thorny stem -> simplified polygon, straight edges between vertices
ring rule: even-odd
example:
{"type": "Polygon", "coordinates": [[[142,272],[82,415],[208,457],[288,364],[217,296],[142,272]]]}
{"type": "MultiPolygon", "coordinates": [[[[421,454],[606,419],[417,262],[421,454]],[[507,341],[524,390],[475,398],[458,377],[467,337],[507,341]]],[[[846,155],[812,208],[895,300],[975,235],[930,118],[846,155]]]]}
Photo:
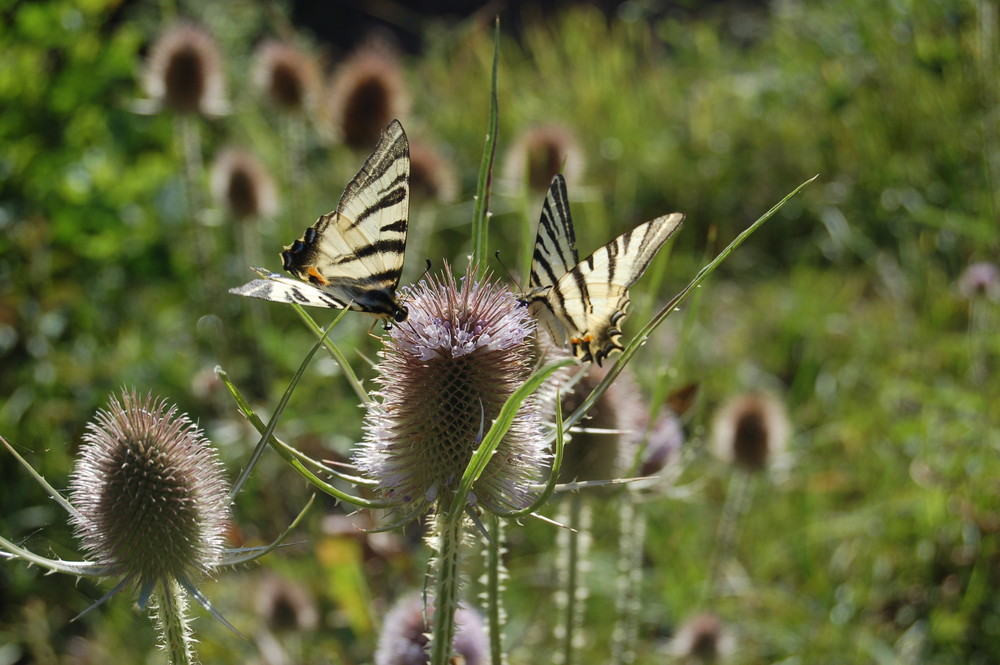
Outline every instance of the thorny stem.
{"type": "Polygon", "coordinates": [[[642,574],[642,559],[645,534],[645,518],[635,501],[631,493],[625,492],[620,504],[620,532],[618,562],[618,575],[616,599],[616,624],[613,632],[612,645],[612,662],[617,665],[635,662],[635,647],[638,629],[638,615],[640,607],[638,595],[642,574]]]}
{"type": "Polygon", "coordinates": [[[446,510],[439,510],[435,518],[436,540],[436,572],[433,625],[431,639],[430,665],[449,665],[451,658],[456,626],[455,621],[455,614],[458,607],[458,592],[460,584],[461,545],[465,513],[452,514],[446,510]]]}
{"type": "Polygon", "coordinates": [[[707,577],[704,585],[700,604],[704,605],[711,595],[713,588],[719,580],[723,561],[732,555],[735,542],[735,536],[738,524],[745,511],[750,494],[750,485],[753,473],[738,469],[731,477],[723,510],[719,523],[713,549],[709,560],[707,577]]]}
{"type": "Polygon", "coordinates": [[[506,658],[502,643],[502,628],[503,610],[501,606],[502,600],[502,578],[504,574],[502,557],[504,550],[503,545],[504,539],[503,524],[494,513],[490,512],[487,517],[490,532],[496,545],[486,547],[487,567],[487,605],[486,610],[488,618],[491,658],[490,662],[494,665],[504,665],[506,658]]]}
{"type": "Polygon", "coordinates": [[[176,580],[172,579],[159,585],[163,592],[155,596],[153,610],[158,627],[162,633],[163,648],[167,653],[169,665],[193,665],[198,662],[193,649],[194,640],[187,615],[187,601],[184,591],[176,580]]]}

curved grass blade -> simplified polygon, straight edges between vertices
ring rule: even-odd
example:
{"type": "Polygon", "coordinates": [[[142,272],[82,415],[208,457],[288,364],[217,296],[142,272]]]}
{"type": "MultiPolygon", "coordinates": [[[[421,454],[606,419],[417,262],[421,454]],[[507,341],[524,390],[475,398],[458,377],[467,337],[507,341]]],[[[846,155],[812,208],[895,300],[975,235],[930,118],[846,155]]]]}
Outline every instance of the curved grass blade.
{"type": "MultiPolygon", "coordinates": [[[[371,401],[371,397],[366,392],[346,358],[336,345],[326,336],[330,329],[324,333],[322,328],[302,306],[292,303],[294,309],[310,329],[322,340],[324,345],[340,366],[349,384],[363,404],[371,401]]],[[[345,309],[334,320],[335,325],[348,310],[345,309]]]]}
{"type": "Polygon", "coordinates": [[[492,68],[490,107],[486,140],[478,178],[473,217],[472,233],[473,245],[472,255],[476,270],[480,275],[484,273],[488,259],[487,252],[488,240],[489,202],[492,183],[492,174],[497,144],[498,118],[498,72],[500,29],[499,17],[496,18],[494,33],[494,50],[492,68]]]}
{"type": "Polygon", "coordinates": [[[38,483],[45,489],[46,493],[62,507],[72,516],[76,519],[83,520],[83,518],[74,506],[55,489],[28,463],[23,458],[1,435],[0,441],[17,460],[38,483]]]}
{"type": "Polygon", "coordinates": [[[523,402],[549,377],[555,372],[564,367],[576,364],[576,359],[566,358],[552,362],[536,372],[509,397],[476,451],[472,456],[449,508],[448,521],[457,519],[462,512],[472,487],[482,474],[514,419],[523,402]]]}
{"type": "Polygon", "coordinates": [[[265,448],[268,444],[280,417],[286,407],[291,395],[301,378],[306,368],[322,344],[327,335],[336,325],[348,310],[344,309],[322,333],[321,337],[305,357],[291,380],[269,421],[266,429],[252,453],[249,461],[234,484],[230,492],[229,499],[232,500],[239,492],[258,462],[265,448]]]}
{"type": "Polygon", "coordinates": [[[555,447],[554,456],[549,478],[543,490],[531,505],[523,509],[509,512],[496,512],[499,517],[514,518],[528,515],[533,513],[544,505],[557,489],[557,481],[564,453],[564,434],[562,414],[561,398],[557,390],[555,401],[555,447]]]}
{"type": "Polygon", "coordinates": [[[230,566],[251,562],[278,548],[291,532],[302,520],[307,512],[314,502],[316,494],[312,494],[303,508],[296,517],[282,533],[271,543],[265,547],[257,548],[253,548],[253,551],[248,553],[230,557],[224,557],[219,565],[230,566]]]}
{"type": "Polygon", "coordinates": [[[741,233],[709,263],[703,267],[689,283],[662,308],[633,338],[599,384],[591,392],[580,405],[566,420],[564,424],[568,429],[581,420],[616,378],[657,326],[664,320],[702,284],[732,252],[736,249],[765,222],[806,186],[820,176],[816,175],[801,184],[741,233]]]}
{"type": "MultiPolygon", "coordinates": [[[[298,457],[301,453],[291,453],[294,449],[273,437],[273,436],[265,438],[284,460],[303,476],[306,480],[325,493],[337,499],[356,506],[367,508],[388,508],[393,505],[389,503],[367,500],[342,492],[332,485],[327,483],[307,469],[298,457]]],[[[237,403],[238,408],[248,420],[260,422],[258,418],[242,395],[223,370],[217,368],[217,373],[237,403]]]]}

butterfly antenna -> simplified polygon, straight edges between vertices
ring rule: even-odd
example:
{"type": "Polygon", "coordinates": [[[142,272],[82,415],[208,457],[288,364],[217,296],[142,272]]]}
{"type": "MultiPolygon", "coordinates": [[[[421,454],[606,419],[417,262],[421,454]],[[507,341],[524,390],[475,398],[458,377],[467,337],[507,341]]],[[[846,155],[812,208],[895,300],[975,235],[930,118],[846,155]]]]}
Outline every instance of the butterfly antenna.
{"type": "Polygon", "coordinates": [[[501,254],[500,250],[496,250],[495,257],[502,267],[505,273],[514,283],[516,285],[519,292],[523,292],[523,290],[515,272],[511,271],[506,265],[501,258],[500,254],[501,254]]]}

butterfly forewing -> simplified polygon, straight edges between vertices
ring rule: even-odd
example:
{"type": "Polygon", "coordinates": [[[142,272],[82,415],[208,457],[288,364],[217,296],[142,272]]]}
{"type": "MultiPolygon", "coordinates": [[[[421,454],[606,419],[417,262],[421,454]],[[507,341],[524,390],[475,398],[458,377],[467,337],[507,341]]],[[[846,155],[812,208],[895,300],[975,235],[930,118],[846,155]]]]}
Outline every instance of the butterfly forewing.
{"type": "Polygon", "coordinates": [[[581,262],[578,258],[564,179],[558,174],[552,182],[543,207],[533,252],[528,292],[524,297],[540,326],[546,329],[558,344],[570,342],[576,356],[582,360],[599,362],[610,353],[622,350],[620,323],[627,313],[629,288],[643,273],[652,259],[683,220],[683,214],[676,213],[652,220],[618,237],[581,262]]]}
{"type": "Polygon", "coordinates": [[[383,134],[375,150],[346,188],[336,211],[323,216],[282,253],[284,268],[305,283],[300,283],[271,273],[232,292],[264,299],[323,307],[345,307],[401,321],[406,319],[406,310],[396,301],[395,290],[399,282],[404,258],[409,198],[409,150],[406,136],[399,122],[394,120],[383,134]]]}
{"type": "Polygon", "coordinates": [[[579,262],[575,241],[575,235],[569,209],[565,180],[562,174],[557,174],[552,181],[543,206],[534,247],[528,285],[533,290],[554,285],[565,274],[579,262]]]}

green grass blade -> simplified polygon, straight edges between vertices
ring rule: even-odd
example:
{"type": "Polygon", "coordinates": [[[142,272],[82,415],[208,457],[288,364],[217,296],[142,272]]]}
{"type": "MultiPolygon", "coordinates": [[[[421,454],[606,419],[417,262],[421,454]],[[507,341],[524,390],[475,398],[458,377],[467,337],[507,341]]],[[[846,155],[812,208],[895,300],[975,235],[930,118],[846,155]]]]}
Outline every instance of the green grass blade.
{"type": "Polygon", "coordinates": [[[342,310],[325,334],[323,329],[302,306],[292,303],[293,307],[306,324],[322,341],[324,345],[340,366],[349,384],[363,404],[371,400],[346,358],[336,345],[326,336],[332,328],[349,309],[342,310]]]}
{"type": "Polygon", "coordinates": [[[277,425],[278,420],[286,407],[292,393],[303,375],[306,368],[322,344],[327,335],[339,321],[346,309],[322,332],[321,337],[304,358],[285,391],[276,409],[269,420],[266,429],[251,455],[250,459],[231,489],[229,497],[231,501],[239,492],[258,462],[271,437],[277,425]]]}
{"type": "Polygon", "coordinates": [[[561,402],[561,397],[557,394],[555,401],[555,437],[555,448],[553,462],[549,478],[543,490],[533,503],[524,509],[508,512],[497,512],[498,517],[513,518],[529,515],[543,506],[556,490],[557,481],[564,453],[564,433],[561,402]]]}
{"type": "MultiPolygon", "coordinates": [[[[299,458],[301,454],[278,440],[274,436],[264,437],[284,460],[297,471],[309,482],[325,493],[337,499],[359,507],[374,509],[392,507],[390,503],[363,499],[343,492],[332,485],[324,481],[315,474],[308,470],[299,458]]],[[[251,422],[260,421],[245,399],[223,370],[217,368],[216,372],[237,403],[238,408],[251,422]]]]}
{"type": "Polygon", "coordinates": [[[0,441],[37,482],[41,485],[53,500],[54,500],[72,516],[77,519],[82,521],[83,519],[77,509],[54,488],[25,460],[21,456],[1,435],[0,441]]]}
{"type": "Polygon", "coordinates": [[[565,427],[571,427],[581,420],[608,388],[655,329],[659,325],[707,279],[727,257],[741,245],[751,235],[806,186],[820,176],[816,175],[801,184],[741,233],[711,261],[641,329],[626,347],[604,378],[565,421],[565,427]]]}
{"type": "Polygon", "coordinates": [[[289,525],[274,541],[265,547],[255,548],[253,552],[230,557],[225,557],[220,565],[229,566],[237,565],[253,561],[278,548],[281,544],[303,519],[305,515],[316,499],[313,493],[303,508],[293,521],[289,525]]]}
{"type": "Polygon", "coordinates": [[[509,397],[476,451],[472,456],[449,508],[449,516],[456,519],[462,511],[472,487],[482,474],[514,419],[523,402],[549,377],[561,368],[577,364],[575,359],[566,358],[552,362],[536,372],[509,397]]]}
{"type": "Polygon", "coordinates": [[[495,21],[490,107],[485,146],[478,177],[472,228],[473,244],[473,263],[481,274],[487,266],[489,206],[489,201],[492,182],[492,174],[497,144],[498,118],[498,70],[500,29],[499,16],[495,21]]]}

